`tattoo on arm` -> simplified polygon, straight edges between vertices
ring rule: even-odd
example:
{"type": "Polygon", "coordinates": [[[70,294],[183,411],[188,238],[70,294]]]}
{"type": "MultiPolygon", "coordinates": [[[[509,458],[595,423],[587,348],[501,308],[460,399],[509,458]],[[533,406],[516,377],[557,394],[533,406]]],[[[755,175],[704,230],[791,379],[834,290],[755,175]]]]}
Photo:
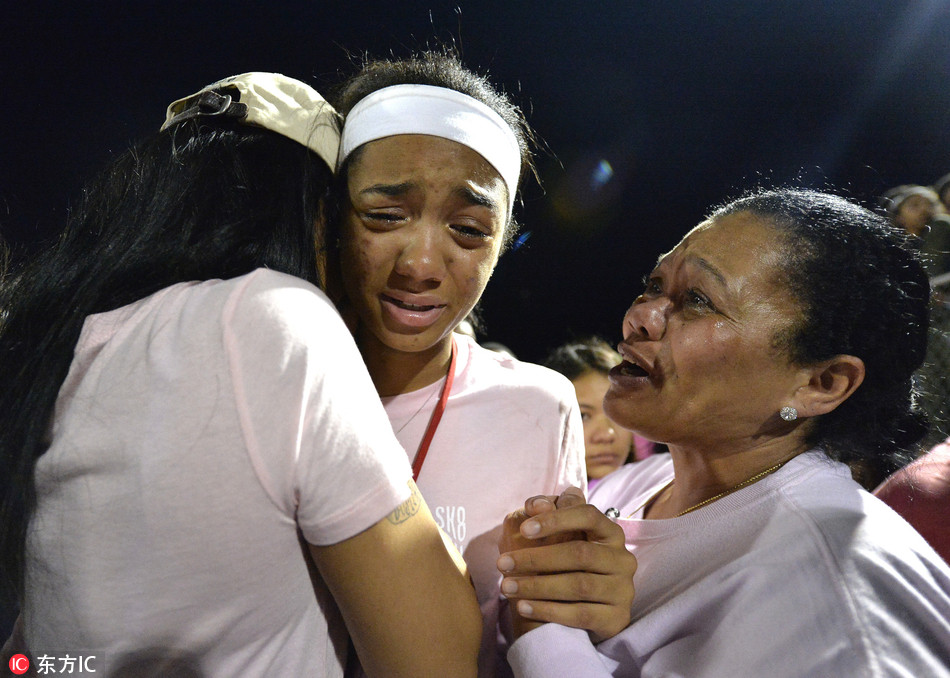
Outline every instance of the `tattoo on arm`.
{"type": "Polygon", "coordinates": [[[421,507],[422,497],[417,487],[410,480],[411,493],[410,497],[389,514],[387,518],[392,524],[397,525],[407,520],[419,512],[421,507]]]}

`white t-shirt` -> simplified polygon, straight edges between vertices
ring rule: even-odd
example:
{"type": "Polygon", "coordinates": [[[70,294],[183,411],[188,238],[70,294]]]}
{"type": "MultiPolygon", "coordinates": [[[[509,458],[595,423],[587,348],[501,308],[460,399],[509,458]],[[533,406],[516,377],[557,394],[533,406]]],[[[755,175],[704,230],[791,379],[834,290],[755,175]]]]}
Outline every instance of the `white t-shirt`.
{"type": "Polygon", "coordinates": [[[950,677],[950,568],[903,519],[852,481],[848,468],[815,451],[795,458],[774,474],[682,517],[663,520],[642,520],[642,505],[673,477],[669,455],[659,455],[621,469],[605,478],[592,493],[591,502],[602,510],[615,506],[627,518],[617,519],[626,534],[627,547],[639,558],[631,625],[615,637],[593,646],[586,632],[548,624],[526,634],[513,645],[508,655],[518,678],[671,677],[696,678],[905,677],[950,677]]]}
{"type": "Polygon", "coordinates": [[[96,656],[90,666],[100,674],[136,675],[159,665],[168,675],[247,676],[341,676],[346,653],[345,629],[321,580],[311,581],[300,538],[317,545],[337,544],[371,526],[407,498],[410,471],[349,332],[324,294],[304,281],[265,269],[234,279],[174,285],[129,306],[87,318],[55,410],[50,447],[36,466],[37,505],[27,540],[26,600],[23,610],[25,641],[37,657],[96,656]]]}
{"type": "MultiPolygon", "coordinates": [[[[458,349],[455,378],[443,416],[431,444],[417,482],[435,518],[462,553],[472,576],[485,623],[479,664],[481,677],[507,673],[503,651],[499,654],[498,642],[506,649],[506,642],[498,638],[500,574],[496,567],[502,522],[507,514],[522,507],[528,496],[559,493],[568,486],[586,488],[583,434],[576,397],[570,381],[554,371],[485,349],[466,336],[455,335],[458,349]]],[[[384,405],[399,441],[413,459],[443,388],[444,380],[406,394],[383,398],[384,405]]]]}

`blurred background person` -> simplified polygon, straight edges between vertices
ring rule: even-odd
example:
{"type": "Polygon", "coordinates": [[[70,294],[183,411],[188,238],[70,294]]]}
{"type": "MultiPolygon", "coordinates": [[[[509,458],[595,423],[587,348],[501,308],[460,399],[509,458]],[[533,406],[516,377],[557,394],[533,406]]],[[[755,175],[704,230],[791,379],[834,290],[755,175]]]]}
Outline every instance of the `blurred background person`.
{"type": "Polygon", "coordinates": [[[950,271],[950,218],[937,193],[930,187],[912,184],[905,184],[890,189],[882,196],[881,203],[892,223],[913,236],[924,257],[925,268],[929,276],[933,277],[950,271]]]}
{"type": "Polygon", "coordinates": [[[621,357],[606,341],[596,336],[562,345],[551,352],[544,364],[566,376],[573,384],[579,405],[584,429],[586,466],[589,490],[593,488],[602,478],[630,461],[643,459],[655,452],[655,444],[618,426],[607,417],[603,409],[603,399],[609,387],[608,372],[621,362],[621,357]]]}
{"type": "Polygon", "coordinates": [[[939,444],[907,466],[899,470],[889,477],[874,491],[875,495],[890,506],[911,524],[946,561],[950,564],[950,439],[939,444]]]}
{"type": "MultiPolygon", "coordinates": [[[[950,193],[949,175],[940,179],[935,188],[911,184],[900,185],[885,192],[881,202],[891,222],[913,236],[912,241],[922,254],[924,266],[931,280],[933,299],[926,360],[914,377],[918,382],[920,403],[930,419],[931,428],[923,442],[923,449],[929,449],[950,435],[950,414],[946,406],[950,392],[950,306],[948,302],[950,287],[950,219],[939,197],[940,193],[950,193]]],[[[855,473],[866,489],[872,490],[882,482],[887,474],[863,464],[855,467],[855,473]]]]}

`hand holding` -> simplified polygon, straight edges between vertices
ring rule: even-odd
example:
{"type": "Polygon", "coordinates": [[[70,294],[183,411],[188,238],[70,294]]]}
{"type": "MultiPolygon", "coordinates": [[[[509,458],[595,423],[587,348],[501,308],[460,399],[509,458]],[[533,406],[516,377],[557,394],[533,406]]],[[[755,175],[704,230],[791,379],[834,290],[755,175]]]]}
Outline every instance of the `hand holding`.
{"type": "Polygon", "coordinates": [[[559,497],[534,497],[526,501],[524,509],[511,514],[505,520],[497,565],[503,574],[502,591],[512,602],[512,623],[517,636],[545,622],[553,622],[590,631],[595,642],[611,637],[630,624],[630,607],[634,597],[633,575],[636,570],[636,559],[626,548],[622,529],[595,507],[586,503],[580,490],[571,487],[559,497]]]}

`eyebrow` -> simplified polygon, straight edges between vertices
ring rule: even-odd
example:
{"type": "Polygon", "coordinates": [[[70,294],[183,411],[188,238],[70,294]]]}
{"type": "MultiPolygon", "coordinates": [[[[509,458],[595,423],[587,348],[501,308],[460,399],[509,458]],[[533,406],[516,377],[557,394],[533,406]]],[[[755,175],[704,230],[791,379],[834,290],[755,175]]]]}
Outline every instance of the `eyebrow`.
{"type": "Polygon", "coordinates": [[[395,197],[407,194],[415,184],[412,182],[405,182],[398,184],[376,184],[363,189],[359,191],[359,195],[376,194],[381,194],[390,197],[395,197]]]}
{"type": "Polygon", "coordinates": [[[484,207],[497,213],[499,210],[498,203],[486,194],[477,191],[469,187],[460,187],[454,190],[454,194],[469,204],[476,206],[484,207]]]}
{"type": "Polygon", "coordinates": [[[726,280],[722,273],[714,266],[709,262],[701,257],[689,257],[688,260],[693,262],[712,276],[724,287],[728,287],[726,280]]]}
{"type": "MultiPolygon", "coordinates": [[[[701,257],[695,256],[687,256],[686,261],[696,265],[711,275],[724,287],[728,287],[727,281],[721,272],[707,260],[701,257]]],[[[659,256],[654,269],[660,266],[669,253],[659,256]]]]}
{"type": "MultiPolygon", "coordinates": [[[[375,184],[360,190],[358,195],[367,195],[378,194],[390,197],[397,197],[404,196],[418,185],[414,182],[404,182],[397,184],[375,184]]],[[[460,187],[452,191],[455,195],[470,205],[484,207],[497,213],[499,209],[498,202],[488,196],[469,187],[460,187]]]]}

